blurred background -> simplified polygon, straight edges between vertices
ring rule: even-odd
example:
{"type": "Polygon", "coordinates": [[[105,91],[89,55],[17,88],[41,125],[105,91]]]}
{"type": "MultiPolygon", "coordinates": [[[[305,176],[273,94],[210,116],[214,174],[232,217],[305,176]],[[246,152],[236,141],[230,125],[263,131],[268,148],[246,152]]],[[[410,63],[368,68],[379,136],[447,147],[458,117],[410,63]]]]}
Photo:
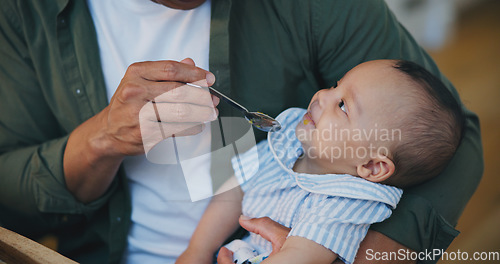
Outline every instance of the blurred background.
{"type": "MultiPolygon", "coordinates": [[[[432,56],[442,71],[453,83],[459,92],[465,105],[480,116],[484,155],[485,171],[479,187],[467,206],[456,228],[461,232],[451,245],[446,252],[468,252],[469,256],[476,252],[500,252],[500,66],[500,0],[385,0],[401,22],[414,36],[417,40],[432,56]]],[[[500,263],[500,260],[494,261],[442,261],[438,263],[500,263]]]]}

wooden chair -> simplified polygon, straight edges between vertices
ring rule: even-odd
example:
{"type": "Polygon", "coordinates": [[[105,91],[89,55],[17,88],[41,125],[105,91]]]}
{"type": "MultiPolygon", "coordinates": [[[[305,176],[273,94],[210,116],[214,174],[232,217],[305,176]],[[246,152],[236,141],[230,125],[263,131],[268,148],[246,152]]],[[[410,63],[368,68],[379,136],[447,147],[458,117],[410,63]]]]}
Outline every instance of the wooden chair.
{"type": "Polygon", "coordinates": [[[20,263],[25,264],[76,264],[77,262],[63,256],[55,251],[21,235],[1,227],[0,228],[0,263],[16,264],[20,263]]]}

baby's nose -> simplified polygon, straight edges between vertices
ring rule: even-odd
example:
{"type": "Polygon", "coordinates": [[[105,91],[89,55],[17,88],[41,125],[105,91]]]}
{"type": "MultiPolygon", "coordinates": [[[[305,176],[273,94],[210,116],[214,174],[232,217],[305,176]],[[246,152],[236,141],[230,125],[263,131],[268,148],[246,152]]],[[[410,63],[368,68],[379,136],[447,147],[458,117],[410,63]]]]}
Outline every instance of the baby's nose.
{"type": "Polygon", "coordinates": [[[332,87],[332,88],[320,90],[317,94],[320,105],[330,104],[339,100],[340,100],[339,96],[336,90],[332,87]]]}

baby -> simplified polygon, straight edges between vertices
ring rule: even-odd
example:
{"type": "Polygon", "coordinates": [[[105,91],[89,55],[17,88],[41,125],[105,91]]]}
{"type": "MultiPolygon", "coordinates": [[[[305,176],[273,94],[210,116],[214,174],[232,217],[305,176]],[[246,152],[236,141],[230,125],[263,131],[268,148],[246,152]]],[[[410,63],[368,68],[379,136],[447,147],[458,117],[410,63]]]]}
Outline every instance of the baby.
{"type": "MultiPolygon", "coordinates": [[[[348,264],[353,262],[360,244],[372,223],[380,222],[389,217],[399,201],[402,194],[401,188],[418,184],[439,174],[448,163],[460,143],[465,120],[460,105],[448,89],[435,77],[423,68],[411,62],[392,60],[377,60],[361,64],[351,70],[332,88],[318,91],[312,99],[307,110],[294,108],[286,110],[277,117],[283,127],[281,131],[270,133],[268,139],[232,161],[236,176],[231,180],[239,182],[240,186],[213,198],[194,234],[186,251],[178,258],[178,263],[211,263],[213,254],[238,226],[238,218],[242,214],[246,217],[268,217],[291,229],[285,243],[279,252],[268,257],[262,263],[327,263],[332,263],[337,257],[348,264]]],[[[261,254],[270,255],[273,246],[257,234],[252,233],[243,239],[261,254]]]]}

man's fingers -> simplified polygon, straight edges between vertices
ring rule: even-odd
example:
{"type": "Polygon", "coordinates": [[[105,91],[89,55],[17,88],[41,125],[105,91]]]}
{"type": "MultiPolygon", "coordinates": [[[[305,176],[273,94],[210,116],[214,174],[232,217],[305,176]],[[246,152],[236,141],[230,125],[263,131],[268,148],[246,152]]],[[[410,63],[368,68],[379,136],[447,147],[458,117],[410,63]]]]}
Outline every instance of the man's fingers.
{"type": "Polygon", "coordinates": [[[221,247],[218,254],[217,261],[218,264],[234,264],[233,259],[233,253],[228,249],[224,247],[221,247]]]}
{"type": "Polygon", "coordinates": [[[157,103],[149,102],[140,109],[139,118],[140,123],[145,122],[153,121],[167,123],[201,123],[213,121],[217,118],[217,112],[214,107],[201,106],[197,105],[182,103],[183,104],[171,103],[157,103]]]}
{"type": "Polygon", "coordinates": [[[195,135],[201,133],[205,127],[205,124],[193,123],[172,123],[152,122],[150,121],[146,123],[141,123],[141,128],[142,143],[144,148],[144,152],[147,153],[159,143],[165,139],[169,138],[175,135],[175,137],[179,137],[195,135]]]}
{"type": "Polygon", "coordinates": [[[190,65],[195,66],[195,62],[190,58],[186,58],[182,60],[179,62],[190,65]]]}
{"type": "Polygon", "coordinates": [[[206,124],[194,122],[190,123],[168,123],[153,121],[145,121],[141,120],[140,126],[141,134],[143,141],[149,140],[151,137],[155,139],[158,138],[165,139],[173,135],[178,136],[185,136],[194,135],[200,133],[204,128],[206,124]]]}
{"type": "Polygon", "coordinates": [[[218,106],[219,102],[220,104],[220,99],[217,97],[212,95],[211,98],[212,96],[212,100],[213,104],[215,107],[218,106]]]}
{"type": "Polygon", "coordinates": [[[213,107],[200,106],[191,104],[183,104],[161,103],[155,105],[159,114],[159,121],[164,122],[205,122],[214,121],[217,117],[216,112],[213,107]]]}
{"type": "Polygon", "coordinates": [[[148,97],[149,102],[153,100],[158,103],[167,102],[175,102],[179,103],[184,102],[208,106],[213,106],[212,96],[211,95],[207,88],[199,88],[184,84],[175,85],[171,83],[161,82],[158,82],[151,84],[148,97]]]}
{"type": "Polygon", "coordinates": [[[258,234],[264,238],[272,243],[273,247],[273,253],[279,251],[283,245],[290,230],[290,229],[272,220],[268,217],[256,218],[249,218],[241,216],[239,220],[240,225],[244,228],[250,232],[258,234]]]}
{"type": "MultiPolygon", "coordinates": [[[[184,82],[188,83],[203,80],[212,81],[212,76],[215,80],[215,76],[207,71],[192,65],[175,61],[168,61],[165,60],[161,61],[156,61],[138,62],[131,65],[127,70],[127,74],[134,74],[150,81],[169,81],[184,82]]],[[[208,83],[208,85],[212,85],[214,83],[208,83]]]]}

